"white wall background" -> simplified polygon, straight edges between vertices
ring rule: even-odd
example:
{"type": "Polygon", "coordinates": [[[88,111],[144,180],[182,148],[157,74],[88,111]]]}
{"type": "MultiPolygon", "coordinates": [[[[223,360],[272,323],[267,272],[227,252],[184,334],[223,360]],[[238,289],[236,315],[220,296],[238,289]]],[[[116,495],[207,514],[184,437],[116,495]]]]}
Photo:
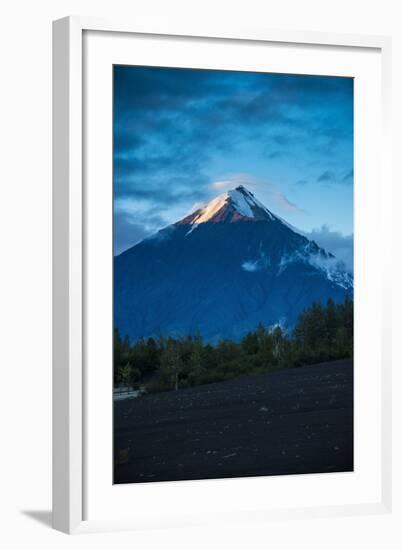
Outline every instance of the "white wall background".
{"type": "MultiPolygon", "coordinates": [[[[56,0],[16,0],[3,5],[0,39],[1,70],[0,103],[1,157],[0,233],[1,237],[0,302],[1,343],[0,348],[1,381],[0,402],[1,411],[0,486],[0,545],[7,550],[32,546],[39,548],[83,548],[94,544],[99,550],[117,544],[141,549],[172,548],[257,548],[344,549],[354,547],[391,549],[400,547],[401,535],[394,516],[385,516],[267,523],[263,525],[237,525],[204,529],[185,529],[69,537],[50,530],[51,484],[51,135],[51,20],[68,15],[119,16],[151,22],[154,18],[167,23],[179,19],[183,22],[195,19],[199,26],[220,25],[293,29],[393,35],[394,45],[394,112],[395,162],[399,157],[399,137],[401,85],[401,14],[397,0],[370,2],[363,0],[338,0],[330,2],[319,0],[248,0],[237,4],[232,0],[142,0],[56,0]]],[[[399,210],[400,196],[399,184],[395,186],[394,207],[394,281],[400,281],[399,210]]],[[[396,346],[400,324],[394,313],[394,408],[396,419],[400,417],[401,407],[395,396],[401,391],[399,370],[401,355],[396,346]]],[[[400,520],[400,476],[395,468],[395,512],[400,520]]],[[[394,464],[401,464],[399,423],[394,422],[396,434],[394,464]]],[[[400,291],[394,294],[394,309],[400,311],[400,291]]],[[[396,166],[394,182],[400,182],[400,170],[396,166]]]]}

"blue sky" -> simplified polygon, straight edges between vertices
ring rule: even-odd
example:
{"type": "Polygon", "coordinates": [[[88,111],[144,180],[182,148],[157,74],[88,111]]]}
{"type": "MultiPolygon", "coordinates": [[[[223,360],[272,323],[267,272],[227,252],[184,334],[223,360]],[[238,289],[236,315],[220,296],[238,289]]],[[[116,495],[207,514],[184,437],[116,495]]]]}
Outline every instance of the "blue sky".
{"type": "Polygon", "coordinates": [[[353,207],[353,80],[348,78],[127,66],[114,66],[114,172],[115,250],[117,254],[162,227],[183,217],[193,209],[229,188],[242,184],[248,187],[268,208],[304,231],[312,234],[315,240],[349,263],[352,259],[353,207]]]}

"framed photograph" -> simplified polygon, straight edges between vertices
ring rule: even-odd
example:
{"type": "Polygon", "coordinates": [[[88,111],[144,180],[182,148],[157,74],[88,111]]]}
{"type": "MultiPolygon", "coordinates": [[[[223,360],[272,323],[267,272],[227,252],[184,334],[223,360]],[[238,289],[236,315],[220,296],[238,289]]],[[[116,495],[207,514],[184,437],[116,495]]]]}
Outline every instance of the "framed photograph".
{"type": "Polygon", "coordinates": [[[391,509],[391,361],[389,345],[389,246],[384,235],[391,230],[387,213],[391,203],[389,148],[390,41],[386,38],[291,32],[188,29],[153,29],[85,18],[67,18],[54,22],[53,63],[54,164],[53,241],[54,314],[53,331],[53,513],[55,529],[73,532],[197,524],[210,521],[262,521],[269,518],[383,513],[391,509]]]}

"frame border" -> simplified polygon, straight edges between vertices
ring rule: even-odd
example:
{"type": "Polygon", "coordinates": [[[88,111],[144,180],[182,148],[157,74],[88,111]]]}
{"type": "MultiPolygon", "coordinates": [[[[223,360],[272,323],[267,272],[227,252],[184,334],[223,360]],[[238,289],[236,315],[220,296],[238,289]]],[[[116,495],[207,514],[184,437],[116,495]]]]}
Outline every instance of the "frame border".
{"type": "MultiPolygon", "coordinates": [[[[391,195],[391,145],[390,141],[391,123],[391,37],[264,29],[202,29],[176,25],[167,29],[156,25],[153,29],[141,23],[72,16],[53,21],[53,167],[52,171],[53,187],[53,433],[53,528],[68,533],[136,528],[132,522],[93,522],[84,520],[84,476],[83,465],[85,428],[83,393],[85,374],[84,364],[83,303],[84,290],[83,283],[84,250],[83,241],[83,108],[82,39],[84,31],[93,31],[175,36],[208,39],[227,39],[312,45],[322,45],[352,48],[372,48],[380,50],[382,61],[382,181],[388,181],[391,195]]],[[[384,316],[382,340],[382,366],[382,497],[381,502],[357,506],[335,506],[273,513],[272,518],[353,515],[391,512],[391,484],[391,314],[384,316]]],[[[391,270],[386,268],[383,283],[383,304],[387,313],[391,312],[391,270]]],[[[390,267],[391,243],[386,243],[385,262],[390,267]]],[[[384,206],[388,213],[391,209],[391,196],[384,206]]],[[[384,222],[390,227],[391,219],[384,222]]]]}

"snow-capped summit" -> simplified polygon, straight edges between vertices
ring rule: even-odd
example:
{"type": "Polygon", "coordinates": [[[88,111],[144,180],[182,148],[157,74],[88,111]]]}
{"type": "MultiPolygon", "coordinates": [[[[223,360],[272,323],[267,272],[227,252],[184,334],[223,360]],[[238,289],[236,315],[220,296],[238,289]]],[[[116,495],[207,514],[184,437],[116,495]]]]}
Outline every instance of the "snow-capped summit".
{"type": "Polygon", "coordinates": [[[338,303],[353,292],[353,277],[335,257],[269,210],[246,188],[239,186],[220,195],[191,214],[137,244],[115,258],[114,269],[114,303],[115,325],[121,333],[135,339],[148,336],[201,334],[206,341],[218,341],[221,337],[237,340],[260,323],[270,327],[278,323],[291,329],[300,312],[314,302],[326,302],[329,297],[338,303]]]}
{"type": "Polygon", "coordinates": [[[214,223],[226,222],[231,223],[241,221],[251,221],[272,220],[276,218],[263,204],[258,201],[252,193],[241,185],[234,189],[229,190],[213,199],[208,203],[180,221],[176,224],[189,225],[196,225],[207,222],[214,223]]]}

